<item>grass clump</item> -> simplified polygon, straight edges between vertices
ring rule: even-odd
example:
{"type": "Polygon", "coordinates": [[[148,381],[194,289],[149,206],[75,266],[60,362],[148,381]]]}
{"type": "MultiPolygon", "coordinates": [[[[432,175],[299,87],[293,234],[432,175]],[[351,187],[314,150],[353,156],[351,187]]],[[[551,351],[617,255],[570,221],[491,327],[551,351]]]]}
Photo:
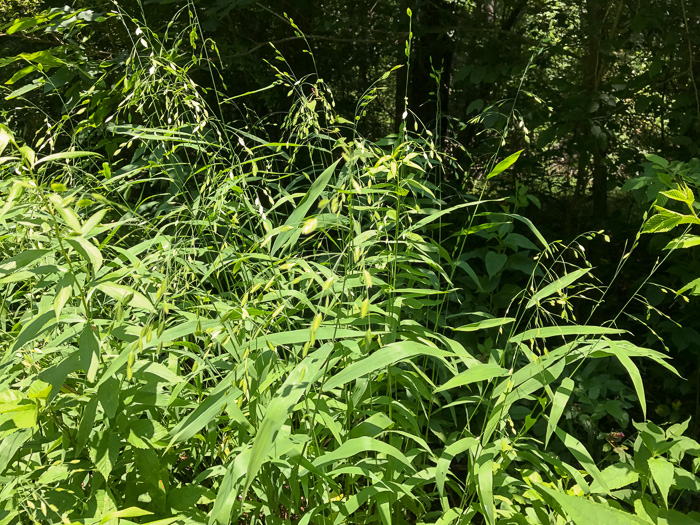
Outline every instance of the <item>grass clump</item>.
{"type": "MultiPolygon", "coordinates": [[[[486,200],[445,190],[447,157],[429,139],[407,132],[375,142],[364,139],[355,124],[334,114],[331,92],[316,76],[299,79],[280,65],[274,87],[289,90],[293,107],[276,128],[251,121],[237,127],[216,116],[239,100],[220,87],[208,94],[189,74],[214,46],[183,38],[197,32],[196,23],[179,35],[156,34],[117,13],[112,15],[140,36],[124,64],[105,63],[106,77],[96,82],[106,106],[62,106],[69,118],[50,122],[35,146],[21,142],[7,125],[0,129],[3,152],[0,221],[1,354],[0,425],[1,523],[95,523],[547,523],[552,522],[647,523],[650,515],[673,520],[678,506],[699,483],[687,464],[700,447],[683,433],[688,423],[663,429],[645,421],[646,404],[639,358],[673,369],[664,354],[631,343],[622,329],[576,321],[577,300],[601,299],[579,245],[549,244],[519,209],[527,199],[486,200]],[[605,409],[622,426],[633,403],[642,407],[633,445],[622,430],[591,437],[602,418],[581,418],[575,400],[589,399],[586,382],[604,367],[615,390],[605,409]]],[[[512,156],[490,172],[494,176],[515,162],[512,156]]]]}

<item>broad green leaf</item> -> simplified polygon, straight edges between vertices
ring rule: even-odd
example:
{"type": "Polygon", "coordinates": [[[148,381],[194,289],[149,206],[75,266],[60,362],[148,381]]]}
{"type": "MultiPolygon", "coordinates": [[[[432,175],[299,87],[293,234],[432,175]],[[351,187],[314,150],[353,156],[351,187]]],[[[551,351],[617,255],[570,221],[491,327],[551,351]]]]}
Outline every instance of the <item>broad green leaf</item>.
{"type": "Polygon", "coordinates": [[[42,50],[31,53],[22,53],[19,55],[23,60],[40,64],[45,68],[51,68],[63,65],[65,62],[51,53],[51,50],[42,50]]]}
{"type": "MultiPolygon", "coordinates": [[[[445,448],[437,464],[435,472],[435,480],[439,495],[442,499],[444,496],[444,488],[449,470],[450,464],[454,457],[460,454],[472,449],[478,445],[478,440],[473,437],[465,437],[452,444],[445,448]]],[[[447,502],[443,500],[443,509],[447,502]]]]}
{"type": "Polygon", "coordinates": [[[591,456],[581,442],[560,428],[556,428],[555,432],[562,442],[583,467],[586,471],[601,488],[602,492],[607,494],[610,490],[606,482],[591,456]]]}
{"type": "Polygon", "coordinates": [[[609,348],[595,351],[592,356],[597,357],[607,355],[615,357],[619,354],[627,355],[629,357],[637,357],[650,358],[680,378],[680,375],[676,369],[667,362],[669,356],[660,352],[646,348],[637,346],[627,341],[615,341],[604,338],[609,348]]]}
{"type": "Polygon", "coordinates": [[[677,189],[673,189],[665,191],[661,191],[660,194],[670,199],[682,202],[691,205],[694,201],[694,197],[692,191],[687,187],[681,187],[677,189]]]}
{"type": "Polygon", "coordinates": [[[90,458],[98,471],[102,474],[105,480],[107,480],[118,458],[120,445],[120,440],[119,435],[110,430],[98,431],[96,443],[90,449],[90,458]]]}
{"type": "Polygon", "coordinates": [[[573,380],[568,377],[563,379],[555,394],[553,401],[552,406],[548,420],[547,429],[545,439],[545,449],[547,446],[552,434],[557,426],[575,386],[573,380]]]}
{"type": "Polygon", "coordinates": [[[53,305],[56,318],[58,320],[65,305],[72,295],[72,287],[75,280],[71,274],[65,273],[59,280],[56,286],[56,294],[54,298],[53,305]]]}
{"type": "Polygon", "coordinates": [[[130,507],[122,510],[109,512],[104,515],[100,521],[100,525],[102,525],[114,519],[121,518],[125,518],[140,517],[148,515],[152,515],[154,513],[135,507],[130,507]]]}
{"type": "Polygon", "coordinates": [[[377,412],[351,429],[349,434],[350,438],[362,437],[364,436],[375,437],[388,428],[392,427],[395,423],[385,414],[381,412],[377,412]]]}
{"type": "Polygon", "coordinates": [[[88,381],[91,383],[95,381],[97,371],[99,367],[101,350],[99,340],[95,329],[90,325],[86,324],[79,338],[80,364],[86,373],[88,381]]]}
{"type": "Polygon", "coordinates": [[[486,519],[486,522],[490,525],[495,525],[496,512],[494,503],[493,486],[493,459],[496,453],[492,445],[489,449],[483,450],[476,460],[475,468],[477,472],[477,491],[482,509],[482,512],[486,519]]]}
{"type": "Polygon", "coordinates": [[[84,224],[81,231],[82,235],[85,236],[89,235],[100,223],[104,217],[107,212],[107,209],[102,209],[91,216],[84,224]]]}
{"type": "Polygon", "coordinates": [[[53,194],[48,197],[54,208],[59,214],[69,228],[76,234],[80,234],[82,230],[82,226],[78,217],[74,211],[69,207],[64,205],[63,199],[58,194],[53,194]]]}
{"type": "Polygon", "coordinates": [[[674,239],[667,244],[664,248],[664,250],[686,249],[700,245],[700,236],[693,235],[687,234],[682,234],[682,235],[674,239]]]}
{"type": "Polygon", "coordinates": [[[508,340],[512,343],[516,343],[538,338],[543,339],[553,337],[571,336],[602,335],[620,334],[626,332],[623,330],[596,326],[574,325],[572,326],[555,326],[531,329],[519,334],[517,334],[508,340]]]}
{"type": "Polygon", "coordinates": [[[535,392],[544,389],[549,393],[552,389],[548,386],[555,382],[564,370],[566,360],[560,359],[547,359],[540,363],[531,363],[494,387],[490,394],[492,399],[497,399],[496,405],[492,411],[482,434],[482,443],[487,443],[498,426],[504,422],[504,414],[507,414],[513,404],[518,401],[526,398],[535,392]],[[535,365],[531,368],[527,368],[531,365],[535,365]]]}
{"type": "Polygon", "coordinates": [[[0,124],[0,157],[8,145],[12,142],[14,145],[14,139],[13,135],[11,131],[7,126],[0,124]]]}
{"type": "Polygon", "coordinates": [[[220,525],[228,525],[231,521],[231,513],[233,506],[237,503],[237,499],[240,491],[240,482],[245,478],[246,470],[250,460],[251,448],[245,448],[238,453],[233,461],[231,461],[222,480],[208,521],[208,525],[213,525],[217,523],[220,525]]]}
{"type": "Polygon", "coordinates": [[[10,212],[14,203],[22,194],[24,190],[24,186],[16,181],[12,187],[6,201],[0,209],[0,218],[4,217],[8,212],[10,212]]]}
{"type": "Polygon", "coordinates": [[[93,431],[98,403],[98,399],[94,396],[84,407],[78,429],[75,448],[76,454],[80,454],[86,446],[93,431]]]}
{"type": "Polygon", "coordinates": [[[400,450],[389,444],[367,436],[357,438],[349,439],[334,450],[326,453],[315,459],[312,463],[314,467],[320,468],[351,457],[369,452],[374,452],[393,457],[411,469],[413,469],[411,462],[400,450]]]}
{"type": "Polygon", "coordinates": [[[306,392],[328,358],[333,348],[333,344],[327,343],[300,362],[292,371],[277,391],[267,407],[266,413],[255,437],[246,474],[244,493],[248,490],[257,475],[260,468],[266,460],[280,429],[287,421],[300,397],[306,392]]]}
{"type": "Polygon", "coordinates": [[[642,233],[650,233],[667,232],[681,224],[700,224],[700,218],[690,215],[685,215],[663,208],[659,206],[655,206],[658,213],[649,218],[644,224],[642,229],[642,233]]]}
{"type": "Polygon", "coordinates": [[[15,432],[1,440],[0,441],[0,473],[4,473],[6,469],[19,449],[23,446],[25,442],[31,438],[33,431],[27,428],[15,432]]]}
{"type": "Polygon", "coordinates": [[[323,390],[326,392],[359,378],[383,369],[392,364],[420,355],[439,357],[446,357],[450,355],[449,353],[429,346],[424,344],[411,341],[399,341],[385,346],[376,351],[371,355],[359,361],[354,362],[337,374],[331,377],[323,386],[323,390]]]}
{"type": "Polygon", "coordinates": [[[11,100],[22,96],[43,86],[42,84],[37,82],[38,83],[33,83],[27,84],[13,91],[5,97],[5,100],[11,100]]]}
{"type": "Polygon", "coordinates": [[[237,399],[241,394],[240,390],[234,389],[230,390],[223,390],[211,395],[201,403],[199,405],[196,410],[179,422],[171,431],[171,440],[167,448],[173,447],[173,444],[188,440],[208,424],[215,420],[227,403],[235,403],[237,399]]]}
{"type": "MultiPolygon", "coordinates": [[[[252,350],[256,350],[268,347],[268,343],[274,347],[280,345],[303,344],[309,340],[309,329],[294,330],[279,332],[272,332],[267,335],[258,337],[241,346],[248,347],[252,350]]],[[[333,325],[331,326],[322,326],[315,332],[315,339],[318,341],[348,339],[360,339],[365,336],[365,332],[356,330],[344,329],[333,325]]]]}
{"type": "Polygon", "coordinates": [[[641,406],[645,420],[646,418],[646,401],[643,380],[639,371],[639,370],[632,360],[623,350],[624,346],[616,345],[614,341],[610,341],[610,346],[614,354],[627,371],[631,378],[641,406]]]}
{"type": "Polygon", "coordinates": [[[26,267],[32,263],[38,260],[49,252],[49,250],[38,249],[36,250],[26,250],[15,256],[5,260],[0,263],[0,277],[6,276],[26,267]]]}
{"type": "Polygon", "coordinates": [[[434,391],[435,393],[480,381],[487,381],[497,377],[502,377],[508,375],[509,371],[494,363],[480,363],[453,377],[434,391]]]}
{"type": "Polygon", "coordinates": [[[411,225],[406,231],[413,231],[417,230],[452,212],[462,208],[482,205],[486,203],[497,202],[504,199],[498,199],[496,200],[478,201],[474,201],[457,205],[450,208],[432,212],[429,216],[425,217],[411,225]]]}
{"type": "Polygon", "coordinates": [[[485,264],[487,272],[490,278],[492,278],[502,270],[507,261],[507,255],[490,251],[485,255],[485,264]]]}
{"type": "Polygon", "coordinates": [[[35,340],[46,328],[55,326],[55,318],[52,311],[47,311],[37,316],[30,322],[22,328],[12,347],[13,351],[17,351],[25,345],[35,340]]]}
{"type": "Polygon", "coordinates": [[[520,150],[506,158],[497,164],[491,171],[487,176],[487,179],[491,179],[507,169],[518,160],[519,157],[524,150],[520,150]]]}
{"type": "Polygon", "coordinates": [[[674,466],[669,461],[659,455],[658,457],[653,457],[648,459],[648,463],[652,477],[660,492],[667,508],[668,508],[668,497],[671,486],[674,484],[674,466]]]}
{"type": "Polygon", "coordinates": [[[150,301],[141,293],[128,286],[110,282],[103,282],[96,285],[94,288],[101,291],[107,295],[118,301],[122,301],[127,298],[130,298],[129,305],[135,308],[151,311],[155,310],[150,301]]]}
{"type": "Polygon", "coordinates": [[[564,289],[576,281],[584,275],[590,272],[592,268],[584,268],[572,272],[549,284],[537,292],[533,296],[526,305],[526,308],[530,308],[540,303],[544,299],[564,289]]]}
{"type": "MultiPolygon", "coordinates": [[[[98,385],[97,394],[96,398],[101,406],[106,416],[111,419],[116,416],[120,400],[120,383],[116,378],[112,377],[103,383],[98,385]]],[[[148,420],[138,420],[141,421],[150,421],[148,420]]]]}
{"type": "Polygon", "coordinates": [[[52,388],[51,384],[45,382],[37,378],[32,384],[27,391],[27,397],[30,399],[36,399],[46,401],[51,393],[52,388]]]}
{"type": "Polygon", "coordinates": [[[4,423],[9,420],[12,420],[16,429],[24,429],[33,428],[37,426],[38,409],[37,404],[28,399],[20,398],[14,401],[0,403],[0,421],[4,423]]]}
{"type": "Polygon", "coordinates": [[[148,419],[139,419],[130,423],[128,439],[129,443],[138,448],[146,449],[150,447],[157,448],[162,448],[167,444],[163,442],[168,436],[168,432],[161,424],[156,421],[148,419]]]}
{"type": "Polygon", "coordinates": [[[549,244],[539,230],[535,226],[531,220],[526,217],[513,213],[509,213],[508,216],[513,218],[523,223],[528,226],[528,227],[540,242],[545,249],[549,247],[549,244]]]}
{"type": "Polygon", "coordinates": [[[275,254],[286,244],[294,241],[293,234],[298,237],[299,232],[298,229],[304,220],[311,207],[324,190],[340,161],[340,159],[329,166],[313,183],[307,193],[299,204],[290,215],[284,226],[291,226],[295,230],[285,231],[280,233],[275,240],[270,251],[271,256],[275,254]]]}
{"type": "Polygon", "coordinates": [[[661,157],[657,155],[653,154],[648,154],[646,153],[644,154],[648,161],[649,161],[663,168],[667,168],[669,166],[669,162],[661,157]]]}
{"type": "Polygon", "coordinates": [[[5,32],[9,35],[34,27],[39,24],[39,19],[32,17],[28,17],[26,18],[20,18],[16,19],[10,27],[5,32]]]}
{"type": "Polygon", "coordinates": [[[59,160],[65,160],[84,157],[89,156],[96,156],[101,157],[101,155],[97,153],[93,152],[77,151],[72,152],[63,152],[49,155],[40,159],[36,161],[35,166],[37,166],[43,163],[51,162],[59,160]]]}
{"type": "MultiPolygon", "coordinates": [[[[97,275],[97,273],[102,266],[103,260],[101,253],[98,247],[97,247],[89,241],[82,237],[77,236],[68,238],[66,240],[83,258],[85,260],[92,264],[94,275],[97,275]]],[[[80,229],[77,230],[79,233],[80,229]]]]}
{"type": "MultiPolygon", "coordinates": [[[[8,80],[4,83],[11,85],[39,69],[40,68],[36,65],[31,64],[19,70],[8,80]]],[[[34,164],[30,163],[30,166],[34,164]]]]}
{"type": "MultiPolygon", "coordinates": [[[[635,470],[633,466],[625,463],[615,463],[601,471],[601,477],[605,480],[607,487],[611,490],[618,490],[639,481],[639,475],[635,470]]],[[[592,493],[604,493],[606,492],[595,480],[590,487],[592,493]]]]}
{"type": "Polygon", "coordinates": [[[650,523],[630,513],[624,512],[615,508],[581,497],[569,495],[554,489],[539,484],[534,487],[539,491],[548,495],[557,502],[573,521],[575,525],[609,524],[620,525],[650,525],[650,523]]]}
{"type": "Polygon", "coordinates": [[[452,330],[459,331],[468,332],[481,330],[504,325],[509,324],[515,321],[517,319],[508,317],[504,317],[502,318],[498,318],[488,319],[454,328],[452,330]]]}

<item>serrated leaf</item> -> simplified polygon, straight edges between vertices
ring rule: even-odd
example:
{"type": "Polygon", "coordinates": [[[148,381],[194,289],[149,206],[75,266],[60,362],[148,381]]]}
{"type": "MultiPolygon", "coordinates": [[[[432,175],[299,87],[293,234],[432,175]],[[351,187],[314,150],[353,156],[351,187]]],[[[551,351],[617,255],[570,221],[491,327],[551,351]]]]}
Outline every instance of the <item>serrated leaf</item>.
{"type": "Polygon", "coordinates": [[[697,236],[688,234],[684,234],[669,242],[663,249],[666,250],[685,249],[700,245],[700,236],[697,236]]]}
{"type": "Polygon", "coordinates": [[[692,192],[686,191],[682,191],[679,189],[670,189],[672,190],[663,191],[659,193],[670,199],[686,203],[687,204],[692,204],[694,200],[692,192]]]}
{"type": "Polygon", "coordinates": [[[667,509],[668,507],[668,495],[671,487],[674,483],[674,466],[667,460],[660,456],[658,457],[653,457],[648,459],[648,463],[652,477],[660,492],[667,509]]]}
{"type": "Polygon", "coordinates": [[[540,484],[534,485],[538,491],[542,492],[554,499],[569,516],[575,525],[607,524],[622,525],[650,525],[648,522],[630,513],[581,497],[569,495],[559,491],[540,484]]]}
{"type": "Polygon", "coordinates": [[[642,233],[653,233],[666,232],[671,230],[680,224],[685,216],[678,214],[671,215],[659,213],[649,218],[644,224],[642,229],[642,233]]]}
{"type": "MultiPolygon", "coordinates": [[[[602,477],[605,481],[607,486],[610,490],[618,490],[632,484],[637,482],[639,479],[639,475],[635,470],[633,466],[625,463],[616,463],[604,469],[601,473],[602,477]]],[[[590,487],[592,493],[606,492],[595,480],[590,487]]]]}
{"type": "Polygon", "coordinates": [[[493,278],[496,274],[502,270],[505,265],[507,261],[507,254],[500,254],[489,250],[485,257],[485,264],[486,268],[489,278],[493,278]]]}
{"type": "Polygon", "coordinates": [[[109,430],[105,430],[98,433],[96,442],[90,451],[90,458],[97,469],[103,476],[107,480],[117,460],[119,454],[120,442],[119,435],[109,430]]]}

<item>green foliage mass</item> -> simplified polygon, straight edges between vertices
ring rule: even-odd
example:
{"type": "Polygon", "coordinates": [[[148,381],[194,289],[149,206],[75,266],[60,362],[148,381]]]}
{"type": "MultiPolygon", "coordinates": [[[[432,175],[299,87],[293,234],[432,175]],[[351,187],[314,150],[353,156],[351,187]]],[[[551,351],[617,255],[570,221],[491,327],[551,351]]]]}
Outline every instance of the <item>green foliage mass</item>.
{"type": "MultiPolygon", "coordinates": [[[[460,164],[438,134],[415,126],[406,104],[398,132],[376,140],[362,135],[361,128],[396,68],[369,85],[352,113],[339,113],[330,88],[316,73],[298,78],[281,50],[269,64],[272,84],[241,96],[230,90],[218,64],[222,56],[191,5],[161,30],[118,11],[54,9],[8,23],[5,32],[25,38],[55,33],[56,44],[2,57],[7,79],[0,143],[0,523],[138,524],[319,523],[418,523],[627,524],[696,523],[693,501],[700,492],[700,445],[691,437],[689,417],[659,425],[650,420],[651,371],[671,381],[681,381],[668,354],[641,343],[617,318],[635,310],[623,303],[616,314],[600,321],[611,288],[597,281],[584,244],[610,240],[604,232],[583,234],[570,242],[550,242],[527,215],[542,203],[521,184],[513,194],[493,195],[491,185],[519,169],[521,153],[503,154],[498,147],[481,170],[477,197],[451,179],[460,164]],[[280,92],[287,97],[289,111],[268,121],[247,110],[250,99],[280,92]],[[104,51],[105,40],[124,46],[120,52],[104,51]],[[42,118],[27,123],[23,111],[42,118]]],[[[690,253],[697,242],[696,165],[649,156],[648,180],[631,180],[628,189],[655,203],[618,268],[623,275],[647,238],[671,233],[666,249],[690,253]]],[[[698,291],[696,275],[688,275],[677,296],[698,291]]],[[[504,140],[516,117],[511,110],[499,135],[504,140]]],[[[658,270],[656,264],[641,279],[641,289],[658,270]]],[[[286,21],[304,39],[295,21],[286,21]]]]}

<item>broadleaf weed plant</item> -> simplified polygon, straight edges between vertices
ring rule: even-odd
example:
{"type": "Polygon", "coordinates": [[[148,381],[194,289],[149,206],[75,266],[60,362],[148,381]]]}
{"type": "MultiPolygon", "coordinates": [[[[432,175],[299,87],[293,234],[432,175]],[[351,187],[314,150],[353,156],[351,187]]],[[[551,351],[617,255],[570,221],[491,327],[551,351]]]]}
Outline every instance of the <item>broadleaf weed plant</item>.
{"type": "MultiPolygon", "coordinates": [[[[330,90],[316,74],[297,79],[279,53],[274,89],[288,90],[292,107],[275,138],[253,124],[237,126],[223,120],[221,108],[240,99],[227,93],[206,56],[216,45],[203,40],[191,7],[160,36],[118,11],[112,14],[134,38],[133,51],[122,64],[109,63],[118,83],[95,82],[91,88],[110,104],[80,112],[61,105],[55,123],[49,120],[39,147],[21,141],[9,126],[0,127],[1,246],[0,513],[1,523],[409,523],[590,523],[651,523],[675,517],[676,491],[699,492],[694,471],[700,449],[679,424],[664,430],[642,420],[630,454],[631,439],[611,432],[604,441],[617,456],[595,459],[598,442],[581,442],[572,415],[591,362],[619,363],[626,402],[645,404],[644,384],[635,360],[653,360],[675,373],[664,354],[632,344],[620,328],[576,323],[576,303],[597,291],[581,249],[546,242],[530,221],[507,207],[505,201],[463,197],[461,202],[444,202],[432,174],[444,161],[430,135],[403,134],[375,143],[362,138],[354,122],[336,115],[330,90]],[[211,68],[213,99],[188,74],[193,66],[211,68]]],[[[21,23],[24,31],[38,30],[42,17],[21,23]]],[[[516,159],[511,157],[494,168],[507,169],[516,159]]],[[[42,71],[25,81],[42,84],[42,71]]]]}

